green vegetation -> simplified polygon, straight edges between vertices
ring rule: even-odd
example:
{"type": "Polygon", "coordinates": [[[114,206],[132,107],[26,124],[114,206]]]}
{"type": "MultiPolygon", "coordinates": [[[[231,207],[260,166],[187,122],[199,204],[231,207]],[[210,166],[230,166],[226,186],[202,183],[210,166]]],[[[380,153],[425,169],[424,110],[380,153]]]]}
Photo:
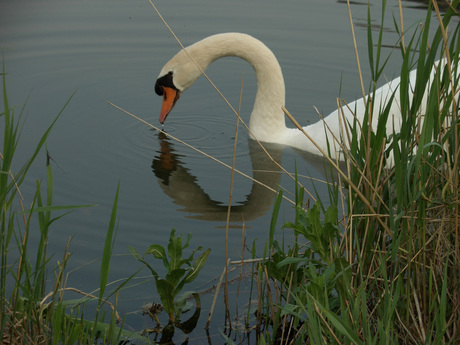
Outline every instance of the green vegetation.
{"type": "Polygon", "coordinates": [[[0,277],[1,281],[0,300],[2,307],[0,314],[0,325],[2,344],[58,344],[95,343],[98,339],[105,342],[116,343],[127,337],[134,339],[145,340],[135,333],[123,330],[123,323],[113,306],[104,295],[108,279],[110,258],[113,245],[118,197],[118,190],[115,198],[101,263],[99,296],[95,296],[66,286],[66,268],[70,255],[69,251],[70,239],[63,253],[63,258],[54,263],[46,251],[50,226],[64,216],[62,212],[89,206],[53,206],[53,176],[48,154],[46,164],[46,196],[42,195],[43,183],[37,181],[35,194],[29,208],[24,207],[20,188],[25,179],[30,167],[43,147],[53,126],[63,111],[69,100],[39,141],[31,157],[18,171],[13,173],[13,160],[20,137],[22,110],[17,121],[14,109],[9,107],[6,84],[6,75],[3,71],[3,95],[4,108],[0,115],[3,131],[3,150],[1,154],[0,183],[0,236],[1,256],[0,277]],[[82,294],[83,298],[76,300],[64,299],[66,291],[82,294]],[[37,244],[29,241],[31,233],[38,230],[41,238],[37,244]],[[87,313],[85,309],[89,302],[95,302],[96,306],[91,305],[87,313]],[[51,288],[46,283],[54,276],[51,288]],[[30,256],[36,250],[36,257],[30,256]],[[62,214],[58,216],[51,216],[56,213],[62,214]],[[106,306],[110,307],[108,315],[106,306]]]}
{"type": "MultiPolygon", "coordinates": [[[[331,172],[330,200],[318,200],[308,209],[303,190],[296,182],[295,219],[282,227],[293,233],[295,241],[288,246],[275,239],[276,226],[282,193],[277,197],[263,261],[252,266],[250,303],[245,313],[248,333],[254,326],[259,344],[460,344],[460,203],[459,182],[460,174],[459,81],[460,29],[456,11],[458,0],[441,16],[435,3],[428,9],[425,22],[409,37],[395,15],[394,25],[401,38],[398,51],[402,57],[401,83],[394,93],[399,96],[403,120],[400,133],[387,136],[384,124],[389,114],[389,106],[377,114],[368,113],[364,122],[350,124],[352,146],[346,157],[346,170],[342,173],[331,172]],[[378,115],[381,123],[375,133],[370,130],[367,120],[378,115]],[[434,60],[446,58],[448,63],[439,67],[434,76],[430,76],[434,60]],[[416,85],[409,85],[408,74],[414,67],[418,73],[416,85]],[[439,27],[431,38],[429,29],[434,20],[439,27]],[[253,294],[257,294],[257,306],[251,310],[253,294]],[[387,169],[387,159],[397,163],[387,169]],[[362,129],[359,136],[354,129],[357,125],[362,129]],[[428,97],[422,97],[428,88],[428,97]]],[[[22,110],[17,121],[14,109],[10,108],[6,91],[6,77],[3,71],[3,109],[0,115],[4,140],[1,154],[0,187],[1,304],[0,323],[3,343],[119,343],[124,339],[140,342],[149,341],[137,333],[126,331],[116,311],[117,292],[129,282],[130,276],[114,291],[106,292],[111,254],[115,237],[118,189],[115,198],[102,256],[98,296],[78,291],[83,297],[78,300],[65,299],[65,292],[76,290],[66,286],[66,268],[69,258],[68,246],[64,249],[62,258],[55,263],[47,252],[48,233],[51,225],[70,211],[83,206],[53,206],[53,178],[50,163],[46,163],[47,184],[37,182],[35,194],[29,208],[24,208],[20,188],[64,107],[42,137],[29,160],[18,170],[13,172],[13,158],[19,141],[22,110]],[[39,228],[41,238],[36,248],[29,242],[33,224],[39,228]],[[48,290],[45,283],[51,276],[54,280],[48,290]],[[114,306],[106,300],[115,296],[114,306]]],[[[191,317],[191,326],[179,320],[190,296],[196,300],[196,317],[202,306],[197,292],[181,293],[185,285],[195,280],[209,256],[209,249],[194,259],[201,247],[193,250],[190,256],[183,257],[184,250],[190,245],[191,235],[185,241],[172,230],[167,248],[157,244],[150,245],[143,256],[130,247],[131,254],[148,268],[154,277],[158,293],[170,323],[163,331],[161,342],[171,341],[174,327],[191,330],[196,326],[197,318],[191,317]],[[164,278],[145,259],[150,254],[162,262],[167,272],[164,278]]],[[[368,50],[372,79],[369,95],[373,96],[387,61],[382,55],[383,24],[375,39],[369,14],[368,31],[368,50]]],[[[251,256],[256,257],[254,244],[251,256]]]]}
{"type": "MultiPolygon", "coordinates": [[[[260,334],[260,342],[270,344],[452,344],[460,343],[460,236],[460,206],[459,179],[460,175],[459,82],[460,25],[453,19],[458,0],[442,16],[435,5],[428,9],[425,22],[409,40],[406,32],[399,45],[402,58],[401,85],[394,92],[399,95],[403,121],[400,133],[387,136],[384,123],[389,113],[389,105],[378,114],[368,113],[363,124],[350,124],[350,128],[360,125],[363,134],[351,136],[352,146],[346,157],[347,169],[336,181],[343,189],[331,189],[331,206],[325,209],[319,200],[311,209],[305,209],[302,191],[297,192],[296,221],[283,226],[294,231],[296,241],[288,250],[275,241],[269,241],[270,258],[263,262],[256,277],[259,285],[259,324],[268,325],[260,334]],[[372,115],[383,119],[376,132],[369,131],[368,120],[372,115]],[[429,77],[434,61],[445,57],[449,63],[438,67],[434,76],[429,77]],[[409,85],[408,74],[414,67],[417,71],[416,85],[409,85]],[[429,28],[437,16],[439,27],[430,41],[429,28]],[[386,170],[386,161],[394,157],[394,167],[386,170]],[[337,210],[342,204],[341,217],[337,210]],[[421,97],[429,89],[427,98],[421,97]]],[[[369,94],[373,95],[386,62],[381,55],[383,24],[378,34],[378,41],[375,45],[369,15],[368,44],[373,80],[369,94]]],[[[403,33],[395,16],[394,21],[397,32],[403,33]]]]}
{"type": "Polygon", "coordinates": [[[180,317],[183,312],[186,305],[187,300],[191,295],[195,298],[197,311],[202,307],[198,293],[188,291],[179,296],[178,295],[182,290],[185,285],[194,281],[205,264],[212,249],[206,249],[194,262],[193,259],[196,252],[202,250],[201,246],[194,250],[189,257],[183,258],[183,250],[188,247],[192,236],[191,232],[188,236],[185,244],[182,244],[182,236],[175,237],[175,228],[170,233],[169,243],[166,250],[163,246],[156,244],[151,245],[145,252],[144,256],[140,256],[135,248],[129,247],[129,249],[134,258],[143,263],[151,272],[155,279],[156,286],[164,309],[168,314],[170,324],[180,324],[180,317]],[[161,278],[160,276],[145,259],[145,255],[152,254],[155,259],[161,260],[167,271],[165,278],[161,278]]]}

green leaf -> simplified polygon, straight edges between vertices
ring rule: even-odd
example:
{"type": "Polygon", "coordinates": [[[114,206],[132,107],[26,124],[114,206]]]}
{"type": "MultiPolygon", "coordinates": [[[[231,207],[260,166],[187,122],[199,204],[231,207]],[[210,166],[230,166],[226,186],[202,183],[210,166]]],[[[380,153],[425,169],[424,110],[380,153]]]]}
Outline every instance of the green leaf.
{"type": "Polygon", "coordinates": [[[171,232],[170,238],[168,246],[168,254],[170,258],[170,269],[175,269],[180,268],[180,263],[182,259],[182,236],[175,237],[175,230],[174,228],[171,232]]]}
{"type": "MultiPolygon", "coordinates": [[[[181,279],[185,274],[187,271],[186,269],[178,268],[168,272],[165,278],[167,281],[171,283],[171,284],[174,288],[174,290],[176,290],[178,284],[181,279]]],[[[176,295],[179,291],[174,291],[174,295],[176,295]]]]}
{"type": "MultiPolygon", "coordinates": [[[[175,301],[176,315],[179,315],[184,312],[184,308],[187,304],[187,300],[193,295],[198,302],[199,302],[199,296],[196,292],[192,291],[188,291],[184,293],[177,297],[175,301]]],[[[197,308],[199,308],[202,306],[198,303],[197,304],[197,308]]]]}
{"type": "Polygon", "coordinates": [[[138,252],[135,248],[131,246],[127,246],[127,248],[130,253],[135,259],[140,261],[142,258],[138,252]]]}
{"type": "Polygon", "coordinates": [[[281,189],[278,193],[274,203],[271,221],[270,224],[269,242],[268,244],[269,248],[272,248],[273,244],[275,231],[279,213],[283,195],[283,191],[281,189]]]}
{"type": "Polygon", "coordinates": [[[189,245],[190,241],[192,238],[192,233],[188,233],[186,242],[182,248],[183,249],[187,248],[189,245]]]}
{"type": "Polygon", "coordinates": [[[278,266],[279,268],[285,266],[285,265],[296,264],[300,262],[303,262],[308,260],[307,258],[297,257],[287,257],[277,264],[277,268],[278,266]]]}
{"type": "Polygon", "coordinates": [[[209,249],[208,249],[200,255],[200,257],[195,260],[191,269],[187,275],[184,279],[185,283],[189,283],[196,279],[200,271],[204,266],[206,262],[211,251],[210,247],[209,249]]]}
{"type": "Polygon", "coordinates": [[[336,224],[338,219],[338,210],[336,206],[334,205],[330,205],[326,211],[325,216],[325,223],[327,223],[336,224]]]}
{"type": "Polygon", "coordinates": [[[154,244],[149,246],[144,255],[151,254],[156,258],[159,259],[163,259],[166,257],[166,253],[165,252],[164,247],[158,244],[154,244]]]}
{"type": "Polygon", "coordinates": [[[137,260],[143,263],[151,272],[154,277],[157,278],[159,277],[158,273],[152,268],[144,258],[140,256],[140,255],[136,249],[130,246],[128,246],[128,249],[133,257],[137,260]]]}
{"type": "Polygon", "coordinates": [[[113,247],[115,239],[114,233],[115,231],[118,201],[120,184],[118,184],[114,202],[113,204],[112,211],[105,241],[102,259],[101,265],[100,278],[100,288],[99,303],[101,303],[105,290],[108,280],[110,261],[113,247]]]}
{"type": "Polygon", "coordinates": [[[170,317],[170,320],[172,315],[173,319],[174,312],[174,302],[173,293],[174,287],[171,283],[164,279],[160,278],[156,279],[156,285],[163,307],[170,317]]]}
{"type": "Polygon", "coordinates": [[[306,217],[309,224],[313,233],[316,234],[320,234],[322,230],[322,228],[320,218],[320,209],[319,200],[318,202],[314,204],[312,208],[307,212],[306,217]]]}
{"type": "MultiPolygon", "coordinates": [[[[305,289],[305,292],[311,301],[309,301],[309,305],[315,303],[321,313],[323,313],[330,322],[337,330],[341,334],[346,338],[353,344],[358,345],[364,345],[364,344],[353,329],[349,324],[347,324],[346,318],[341,318],[326,308],[312,295],[305,289]]],[[[293,295],[294,299],[298,302],[300,302],[297,296],[293,295]]]]}
{"type": "Polygon", "coordinates": [[[164,247],[158,244],[154,244],[149,246],[144,255],[151,254],[156,258],[162,260],[164,266],[169,272],[170,268],[170,264],[166,255],[164,247]]]}

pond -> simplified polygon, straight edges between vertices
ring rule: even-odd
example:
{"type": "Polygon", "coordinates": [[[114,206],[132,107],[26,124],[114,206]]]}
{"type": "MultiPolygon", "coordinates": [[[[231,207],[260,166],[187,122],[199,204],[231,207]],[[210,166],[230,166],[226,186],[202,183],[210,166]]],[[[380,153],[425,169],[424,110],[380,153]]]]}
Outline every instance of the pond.
{"type": "MultiPolygon", "coordinates": [[[[7,78],[7,90],[11,104],[20,110],[25,103],[25,120],[16,163],[18,169],[31,154],[40,137],[69,98],[73,96],[47,141],[54,177],[54,204],[59,205],[96,205],[70,213],[52,225],[48,252],[60,259],[68,239],[72,238],[68,285],[88,292],[99,288],[99,264],[116,189],[120,182],[117,235],[111,267],[110,281],[116,282],[133,274],[141,265],[129,255],[127,247],[131,246],[142,252],[152,243],[167,245],[172,227],[180,234],[192,233],[191,249],[200,246],[212,249],[207,265],[190,288],[201,292],[215,285],[225,263],[226,214],[230,191],[231,170],[179,142],[163,137],[150,127],[109,105],[108,101],[163,129],[169,134],[231,166],[236,124],[235,116],[205,78],[200,78],[195,85],[184,93],[162,128],[158,121],[162,100],[154,92],[155,81],[163,65],[179,50],[179,46],[148,1],[9,1],[2,1],[0,15],[0,41],[7,78]]],[[[281,2],[270,0],[264,2],[199,0],[155,1],[158,9],[185,46],[214,33],[239,31],[257,37],[273,50],[282,67],[286,86],[286,108],[304,125],[318,121],[314,106],[325,116],[335,109],[337,96],[349,101],[360,97],[361,91],[346,1],[322,0],[281,2]]],[[[248,248],[256,240],[257,256],[262,255],[269,228],[275,194],[237,174],[234,178],[232,202],[235,206],[229,231],[228,254],[233,261],[241,258],[243,233],[248,248]]],[[[241,85],[243,89],[241,112],[245,121],[251,111],[257,87],[254,72],[248,64],[236,57],[216,61],[208,70],[208,74],[233,106],[238,109],[241,85]]],[[[236,169],[262,180],[274,189],[283,188],[288,198],[293,199],[294,182],[288,175],[279,173],[240,126],[236,150],[236,169]]],[[[143,282],[122,292],[119,302],[120,312],[126,316],[126,324],[135,331],[152,326],[142,314],[142,306],[155,299],[158,303],[153,280],[142,270],[136,283],[143,282]]],[[[305,158],[293,149],[274,146],[269,150],[288,172],[324,179],[321,160],[316,157],[305,158]]],[[[400,53],[394,47],[398,42],[391,15],[399,16],[398,1],[389,1],[384,25],[383,54],[385,58],[391,54],[383,81],[399,75],[400,53]]],[[[351,8],[365,88],[370,82],[367,53],[367,1],[353,1],[351,8]]],[[[31,202],[37,179],[45,181],[46,153],[42,152],[21,189],[26,204],[31,202]]],[[[427,13],[414,1],[402,1],[405,26],[413,31],[427,13]]],[[[205,342],[203,329],[212,299],[213,291],[203,297],[203,312],[197,329],[190,337],[192,344],[205,342]]],[[[211,339],[220,343],[223,327],[223,303],[220,297],[211,324],[211,339]]],[[[322,182],[314,182],[317,192],[308,178],[300,179],[313,196],[327,197],[327,189],[322,182]]],[[[279,230],[284,222],[293,220],[294,212],[291,202],[283,201],[278,222],[279,230]]],[[[376,1],[369,5],[375,34],[380,27],[381,5],[376,1]]],[[[187,337],[178,331],[173,341],[180,343],[187,337]]],[[[292,234],[285,233],[288,242],[292,234]]]]}

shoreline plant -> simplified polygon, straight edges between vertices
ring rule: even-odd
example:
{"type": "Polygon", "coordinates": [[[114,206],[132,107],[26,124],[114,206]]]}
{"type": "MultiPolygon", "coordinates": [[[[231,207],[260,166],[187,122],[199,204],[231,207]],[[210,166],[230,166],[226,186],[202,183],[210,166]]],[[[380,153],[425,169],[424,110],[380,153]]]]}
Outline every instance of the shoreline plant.
{"type": "MultiPolygon", "coordinates": [[[[194,281],[205,264],[212,249],[205,250],[199,257],[194,260],[194,257],[197,252],[202,250],[202,245],[195,249],[188,257],[183,257],[184,249],[188,248],[192,237],[190,232],[184,244],[182,235],[176,236],[176,230],[172,229],[170,234],[169,243],[166,248],[158,244],[151,244],[142,257],[134,247],[127,247],[133,257],[149,269],[155,279],[156,288],[162,302],[162,306],[168,315],[170,325],[175,325],[182,328],[181,315],[188,309],[187,302],[190,297],[194,297],[196,304],[196,309],[198,316],[201,309],[201,301],[198,293],[193,291],[188,291],[179,295],[186,284],[189,284],[194,281]],[[146,261],[145,257],[150,254],[156,259],[160,260],[167,272],[164,278],[146,261]]],[[[159,323],[158,318],[154,317],[158,325],[159,323]]],[[[195,325],[198,318],[196,316],[195,325]]]]}
{"type": "MultiPolygon", "coordinates": [[[[367,113],[363,123],[350,124],[352,146],[346,157],[346,178],[335,181],[344,188],[330,191],[332,206],[325,210],[320,201],[306,210],[302,192],[296,192],[296,221],[283,226],[294,231],[296,242],[286,250],[275,241],[269,241],[269,251],[273,254],[260,267],[254,279],[258,280],[260,305],[257,313],[266,327],[259,335],[259,344],[453,344],[460,343],[460,196],[459,187],[460,167],[459,82],[460,30],[457,8],[459,1],[454,1],[442,16],[435,2],[430,2],[424,22],[409,39],[394,15],[395,30],[401,35],[399,49],[402,58],[401,81],[397,89],[403,121],[400,133],[386,136],[385,120],[389,115],[389,105],[378,114],[367,113]],[[373,115],[383,119],[375,132],[369,130],[368,121],[373,115]],[[409,71],[416,68],[417,80],[414,86],[408,82],[409,71]],[[436,59],[444,59],[448,62],[439,65],[434,75],[429,75],[436,59]],[[439,26],[431,39],[429,34],[434,18],[439,26]],[[339,218],[336,205],[341,202],[343,206],[343,218],[339,218]],[[394,167],[387,169],[387,159],[394,159],[394,167]],[[356,125],[361,127],[361,136],[356,135],[356,125]],[[427,109],[426,114],[419,111],[423,107],[427,109]]],[[[378,80],[382,77],[386,61],[382,55],[383,19],[375,45],[369,10],[368,21],[368,41],[370,66],[373,79],[369,92],[371,100],[378,80]]]]}
{"type": "Polygon", "coordinates": [[[16,170],[13,163],[17,146],[20,138],[24,107],[16,120],[15,108],[9,107],[5,67],[3,65],[2,82],[2,98],[4,106],[0,116],[0,126],[3,130],[2,150],[0,154],[0,243],[1,250],[0,283],[0,337],[2,344],[59,344],[94,343],[101,339],[104,343],[117,343],[127,338],[145,342],[149,341],[137,333],[123,329],[124,322],[116,311],[116,297],[114,305],[107,300],[128,282],[129,278],[106,297],[106,292],[111,254],[115,237],[115,229],[118,198],[118,189],[115,197],[101,262],[99,294],[97,296],[66,286],[67,276],[66,267],[70,258],[69,239],[62,258],[55,261],[47,251],[49,232],[57,221],[73,210],[91,205],[62,206],[53,204],[53,177],[48,152],[46,152],[46,183],[36,180],[36,191],[31,200],[25,200],[20,190],[22,183],[26,180],[31,166],[45,146],[46,140],[54,125],[61,115],[72,97],[66,103],[39,141],[33,153],[24,165],[16,170]],[[83,298],[75,299],[65,298],[66,292],[81,294],[83,298]],[[39,240],[36,244],[31,241],[31,233],[39,231],[39,240]],[[109,307],[108,313],[105,306],[109,307]]]}

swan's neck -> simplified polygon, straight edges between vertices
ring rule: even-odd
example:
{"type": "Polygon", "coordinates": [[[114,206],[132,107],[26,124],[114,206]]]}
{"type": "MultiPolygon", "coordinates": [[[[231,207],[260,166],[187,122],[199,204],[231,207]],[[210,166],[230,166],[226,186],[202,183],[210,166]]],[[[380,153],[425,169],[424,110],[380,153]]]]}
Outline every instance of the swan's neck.
{"type": "Polygon", "coordinates": [[[233,56],[241,58],[251,64],[255,71],[257,80],[257,93],[249,125],[251,132],[258,140],[272,142],[286,129],[284,115],[281,108],[285,103],[285,86],[281,68],[275,56],[270,49],[266,47],[263,43],[248,35],[231,33],[211,36],[187,48],[188,52],[193,56],[204,70],[214,61],[220,58],[228,56],[233,56]]]}

